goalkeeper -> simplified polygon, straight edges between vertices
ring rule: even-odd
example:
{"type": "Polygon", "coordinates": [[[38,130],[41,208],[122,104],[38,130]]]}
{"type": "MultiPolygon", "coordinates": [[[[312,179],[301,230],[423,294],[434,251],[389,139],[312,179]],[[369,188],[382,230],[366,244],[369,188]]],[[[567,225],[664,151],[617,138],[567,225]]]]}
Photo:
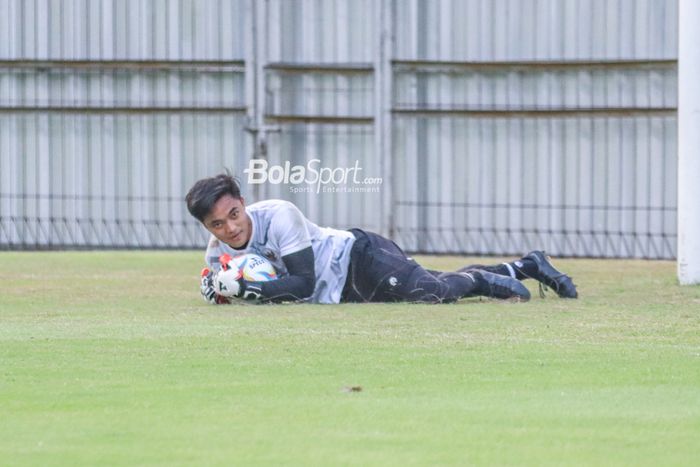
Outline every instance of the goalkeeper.
{"type": "Polygon", "coordinates": [[[231,297],[268,302],[305,301],[316,303],[367,302],[398,302],[449,303],[465,297],[482,296],[502,299],[529,300],[530,293],[520,280],[531,278],[553,289],[561,298],[577,298],[577,290],[570,277],[556,270],[541,251],[533,251],[517,261],[490,266],[476,265],[465,267],[455,272],[442,272],[425,269],[402,251],[394,242],[379,235],[359,229],[341,230],[320,227],[308,220],[294,204],[280,200],[269,200],[247,205],[241,195],[239,185],[233,177],[223,174],[197,181],[186,196],[187,209],[212,234],[205,255],[207,266],[202,275],[201,293],[209,303],[228,303],[231,297]],[[240,278],[237,270],[222,268],[219,258],[224,254],[234,256],[246,253],[253,253],[267,258],[277,270],[280,279],[267,282],[250,282],[240,278]]]}

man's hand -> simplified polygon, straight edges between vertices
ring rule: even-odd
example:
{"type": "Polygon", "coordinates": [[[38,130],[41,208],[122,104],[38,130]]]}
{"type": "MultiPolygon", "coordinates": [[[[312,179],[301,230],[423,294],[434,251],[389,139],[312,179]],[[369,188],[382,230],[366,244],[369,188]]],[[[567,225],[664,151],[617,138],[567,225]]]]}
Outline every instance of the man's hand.
{"type": "Polygon", "coordinates": [[[204,268],[201,273],[201,277],[200,292],[205,301],[212,304],[227,304],[231,302],[225,297],[216,293],[214,286],[214,274],[208,268],[204,268]]]}
{"type": "Polygon", "coordinates": [[[216,293],[224,297],[231,297],[242,298],[246,300],[259,300],[262,296],[261,288],[243,280],[241,271],[237,269],[222,269],[214,278],[214,289],[216,293]]]}

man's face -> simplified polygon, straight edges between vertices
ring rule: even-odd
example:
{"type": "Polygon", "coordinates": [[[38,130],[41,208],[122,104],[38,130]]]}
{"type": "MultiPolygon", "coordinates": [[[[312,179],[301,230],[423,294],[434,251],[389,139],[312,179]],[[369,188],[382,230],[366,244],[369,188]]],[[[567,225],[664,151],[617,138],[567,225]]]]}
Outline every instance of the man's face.
{"type": "Polygon", "coordinates": [[[209,213],[204,219],[204,224],[208,231],[212,233],[216,238],[234,248],[239,249],[247,244],[252,233],[252,224],[250,219],[246,212],[243,198],[236,198],[227,194],[220,198],[214,205],[209,213]]]}

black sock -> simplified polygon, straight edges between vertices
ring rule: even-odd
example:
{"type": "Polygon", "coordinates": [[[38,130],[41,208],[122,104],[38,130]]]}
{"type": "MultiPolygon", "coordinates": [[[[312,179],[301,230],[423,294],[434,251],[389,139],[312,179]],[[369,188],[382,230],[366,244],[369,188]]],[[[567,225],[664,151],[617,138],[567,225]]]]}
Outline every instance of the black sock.
{"type": "Polygon", "coordinates": [[[506,276],[512,277],[509,268],[504,264],[500,264],[496,265],[492,265],[488,266],[484,265],[474,265],[468,267],[471,269],[475,269],[482,270],[496,274],[506,276]]]}
{"type": "Polygon", "coordinates": [[[484,270],[485,271],[500,275],[512,277],[515,275],[514,279],[521,280],[531,278],[535,278],[538,270],[537,264],[533,260],[525,258],[509,263],[503,263],[489,266],[476,264],[462,268],[458,271],[468,271],[472,269],[484,270]]]}

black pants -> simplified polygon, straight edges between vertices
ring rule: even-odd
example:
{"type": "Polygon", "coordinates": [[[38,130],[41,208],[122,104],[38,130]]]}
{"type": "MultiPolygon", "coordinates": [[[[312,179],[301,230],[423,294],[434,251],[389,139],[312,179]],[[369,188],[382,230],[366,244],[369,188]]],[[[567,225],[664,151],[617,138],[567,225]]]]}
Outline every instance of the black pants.
{"type": "Polygon", "coordinates": [[[411,258],[407,257],[403,251],[394,242],[379,235],[358,229],[350,229],[356,239],[352,249],[348,275],[341,298],[341,302],[401,302],[447,303],[476,294],[476,285],[474,281],[462,274],[426,270],[411,258]]]}

